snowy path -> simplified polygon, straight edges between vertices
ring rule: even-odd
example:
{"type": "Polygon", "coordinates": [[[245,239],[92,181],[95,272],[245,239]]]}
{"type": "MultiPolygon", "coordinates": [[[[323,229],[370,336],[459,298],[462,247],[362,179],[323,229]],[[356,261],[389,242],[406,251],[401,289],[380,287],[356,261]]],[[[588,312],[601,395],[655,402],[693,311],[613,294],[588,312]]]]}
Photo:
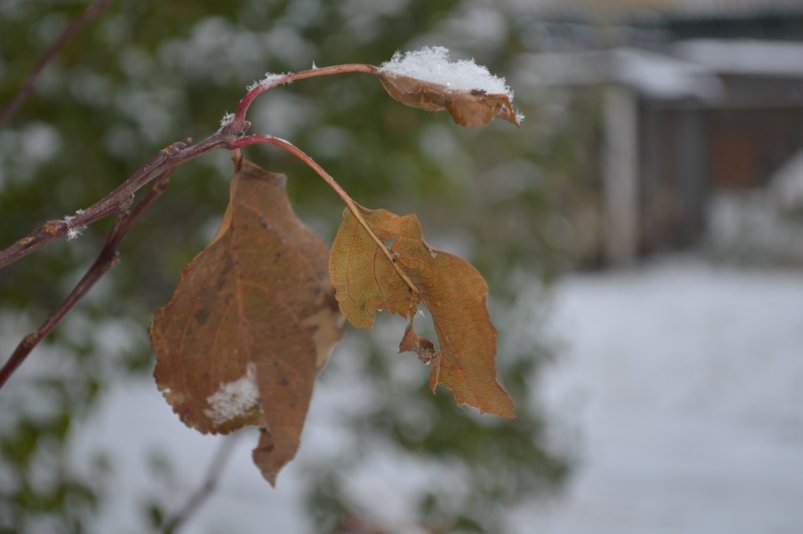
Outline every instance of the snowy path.
{"type": "Polygon", "coordinates": [[[568,346],[557,364],[544,375],[541,394],[556,422],[558,443],[571,447],[581,459],[566,495],[543,507],[522,511],[521,523],[547,534],[615,533],[788,534],[803,532],[803,273],[719,269],[688,260],[675,260],[625,273],[573,276],[558,284],[551,331],[568,346]]]}

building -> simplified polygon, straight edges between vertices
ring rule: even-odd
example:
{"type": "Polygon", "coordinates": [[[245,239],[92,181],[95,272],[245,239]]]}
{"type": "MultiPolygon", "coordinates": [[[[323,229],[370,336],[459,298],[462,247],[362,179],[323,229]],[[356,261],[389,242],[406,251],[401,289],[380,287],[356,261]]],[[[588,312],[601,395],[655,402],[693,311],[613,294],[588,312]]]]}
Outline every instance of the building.
{"type": "Polygon", "coordinates": [[[598,87],[603,91],[603,142],[599,152],[602,183],[599,199],[603,222],[601,253],[607,264],[625,264],[651,252],[689,246],[699,240],[707,227],[712,202],[718,192],[763,190],[771,186],[774,177],[781,168],[790,182],[790,161],[803,147],[803,3],[776,1],[723,1],[599,2],[597,10],[571,11],[583,2],[571,2],[555,10],[545,24],[545,32],[553,36],[551,49],[528,57],[525,68],[538,83],[565,88],[598,87]],[[590,19],[577,18],[581,11],[590,19]]]}

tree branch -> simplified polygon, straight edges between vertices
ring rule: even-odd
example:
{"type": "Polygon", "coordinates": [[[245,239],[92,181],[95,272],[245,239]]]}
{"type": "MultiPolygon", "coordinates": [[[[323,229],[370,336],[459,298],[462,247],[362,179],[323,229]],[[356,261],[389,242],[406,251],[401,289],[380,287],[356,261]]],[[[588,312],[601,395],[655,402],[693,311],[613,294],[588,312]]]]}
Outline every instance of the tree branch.
{"type": "Polygon", "coordinates": [[[298,80],[354,72],[376,74],[380,71],[377,67],[365,64],[344,64],[273,76],[250,86],[238,105],[235,113],[225,117],[220,129],[214,134],[194,146],[190,139],[173,143],[162,150],[147,163],[101,200],[89,207],[63,219],[50,221],[17,241],[5,249],[0,250],[0,269],[37,250],[50,241],[68,235],[70,231],[88,225],[113,213],[119,212],[124,209],[133,194],[168,168],[174,167],[219,147],[235,148],[233,143],[244,135],[251,126],[245,117],[251,103],[259,95],[274,87],[298,80]]]}
{"type": "Polygon", "coordinates": [[[84,12],[70,23],[45,52],[15,95],[0,112],[0,128],[12,116],[27,98],[33,90],[40,74],[44,69],[59,53],[64,47],[70,38],[106,9],[110,4],[112,0],[98,0],[87,8],[84,12]]]}
{"type": "Polygon", "coordinates": [[[202,483],[189,498],[182,508],[165,524],[164,534],[174,534],[188,521],[214,492],[241,433],[236,432],[224,436],[215,454],[207,468],[207,473],[202,483]]]}
{"type": "Polygon", "coordinates": [[[59,323],[63,318],[103,275],[116,266],[119,260],[118,253],[119,244],[148,206],[154,202],[166,189],[170,175],[174,168],[170,168],[162,173],[160,177],[149,192],[131,209],[125,211],[118,217],[101,250],[95,261],[82,278],[59,306],[42,324],[38,329],[24,337],[7,361],[0,370],[0,388],[8,379],[24,361],[31,352],[59,323]]]}
{"type": "Polygon", "coordinates": [[[194,146],[189,139],[171,144],[162,150],[153,158],[105,197],[88,208],[76,212],[74,216],[69,216],[59,220],[50,221],[0,252],[0,268],[10,264],[37,250],[50,241],[69,234],[71,230],[82,228],[113,213],[122,213],[131,202],[133,194],[162,173],[211,150],[226,144],[226,135],[234,135],[230,132],[221,130],[194,146]]]}

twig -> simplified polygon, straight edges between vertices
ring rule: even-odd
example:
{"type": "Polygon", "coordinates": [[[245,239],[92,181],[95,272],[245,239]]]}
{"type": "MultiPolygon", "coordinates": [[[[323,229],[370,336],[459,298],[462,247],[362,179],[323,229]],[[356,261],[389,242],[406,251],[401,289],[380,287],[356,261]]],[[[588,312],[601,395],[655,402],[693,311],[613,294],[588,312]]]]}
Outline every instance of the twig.
{"type": "Polygon", "coordinates": [[[108,7],[112,0],[98,0],[87,8],[81,15],[74,19],[70,23],[45,52],[12,99],[0,112],[0,128],[12,116],[32,92],[39,76],[44,69],[58,54],[73,35],[79,31],[108,7]]]}
{"type": "Polygon", "coordinates": [[[238,105],[235,113],[229,116],[217,132],[198,143],[193,145],[189,139],[173,143],[162,150],[146,164],[100,201],[68,218],[48,222],[0,252],[0,268],[10,264],[37,250],[47,243],[68,234],[71,229],[80,228],[121,210],[129,201],[133,194],[167,169],[178,165],[212,150],[222,147],[231,148],[235,140],[242,138],[251,126],[245,117],[251,102],[259,95],[274,87],[298,80],[353,72],[375,74],[379,73],[377,67],[365,64],[345,64],[302,71],[278,76],[269,83],[257,83],[251,86],[238,105]]]}
{"type": "Polygon", "coordinates": [[[237,432],[225,436],[219,446],[207,469],[206,475],[202,483],[189,498],[182,508],[165,524],[164,534],[174,534],[179,528],[183,526],[214,492],[226,465],[233,451],[241,432],[237,432]]]}
{"type": "Polygon", "coordinates": [[[189,140],[174,143],[163,149],[153,158],[108,195],[85,210],[80,210],[73,216],[58,220],[50,221],[0,252],[0,268],[10,264],[37,250],[50,241],[68,234],[73,229],[81,228],[114,213],[122,212],[130,204],[132,195],[162,173],[213,149],[220,147],[226,142],[224,132],[220,131],[194,146],[189,140]]]}
{"type": "Polygon", "coordinates": [[[104,274],[116,266],[119,260],[118,253],[119,244],[148,206],[156,200],[166,189],[173,167],[164,172],[148,193],[131,209],[124,212],[118,217],[101,250],[96,260],[70,293],[54,312],[46,319],[38,329],[24,337],[7,361],[0,370],[0,388],[8,379],[23,362],[40,341],[49,334],[75,305],[94,285],[104,274]]]}
{"type": "Polygon", "coordinates": [[[295,81],[317,77],[321,77],[349,73],[364,73],[376,75],[379,73],[379,68],[375,66],[367,64],[343,64],[326,67],[315,68],[293,73],[289,73],[282,75],[267,76],[263,82],[258,82],[249,87],[249,91],[241,100],[234,115],[237,116],[244,116],[252,101],[261,94],[275,87],[291,83],[295,81]]]}

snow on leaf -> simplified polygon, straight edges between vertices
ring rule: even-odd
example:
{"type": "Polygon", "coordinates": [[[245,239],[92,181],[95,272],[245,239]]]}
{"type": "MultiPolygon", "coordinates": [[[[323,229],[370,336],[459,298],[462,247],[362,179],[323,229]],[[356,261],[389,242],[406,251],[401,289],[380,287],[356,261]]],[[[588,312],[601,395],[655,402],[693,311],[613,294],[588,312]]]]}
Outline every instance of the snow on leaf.
{"type": "Polygon", "coordinates": [[[335,342],[340,338],[342,322],[327,274],[328,246],[295,217],[285,193],[285,176],[269,173],[245,161],[232,180],[230,201],[220,229],[210,244],[184,268],[177,289],[168,303],[157,311],[151,329],[151,340],[157,359],[154,377],[165,398],[184,423],[202,432],[227,433],[248,425],[260,425],[263,434],[254,456],[265,478],[273,485],[280,469],[296,455],[315,378],[335,342]],[[270,448],[263,447],[265,438],[270,441],[270,448]]]}
{"type": "Polygon", "coordinates": [[[380,69],[387,73],[416,79],[427,82],[444,86],[451,90],[467,92],[478,90],[493,94],[504,94],[512,99],[512,91],[507,85],[505,79],[491,74],[486,67],[476,64],[474,60],[466,60],[450,61],[450,51],[443,47],[423,47],[403,54],[397,51],[391,60],[380,65],[380,69]]]}
{"type": "Polygon", "coordinates": [[[497,116],[519,126],[524,116],[513,109],[512,102],[513,94],[504,79],[491,74],[486,67],[477,64],[472,60],[450,61],[448,50],[442,47],[427,47],[404,54],[397,52],[390,61],[382,64],[378,73],[381,83],[391,97],[404,104],[429,111],[447,110],[455,122],[464,126],[477,126],[486,124],[497,116]]]}
{"type": "Polygon", "coordinates": [[[246,416],[252,410],[258,407],[259,399],[259,393],[255,378],[255,368],[254,364],[248,364],[246,375],[232,382],[222,384],[218,391],[206,398],[210,408],[204,412],[212,421],[217,426],[233,419],[246,416]]]}
{"type": "Polygon", "coordinates": [[[404,316],[411,322],[420,301],[430,310],[441,351],[436,353],[432,342],[417,335],[409,325],[399,346],[402,351],[415,351],[423,363],[432,363],[430,384],[433,390],[441,383],[451,390],[457,403],[475,407],[482,411],[509,418],[516,417],[513,401],[497,380],[495,366],[496,332],[487,312],[487,285],[480,273],[463,259],[431,247],[424,241],[419,222],[415,215],[400,216],[386,210],[371,210],[360,208],[361,215],[381,242],[389,243],[392,262],[348,209],[332,246],[329,266],[332,282],[341,311],[352,324],[359,327],[370,327],[376,311],[380,308],[404,316]],[[416,293],[403,281],[397,269],[401,270],[414,284],[416,293]]]}

